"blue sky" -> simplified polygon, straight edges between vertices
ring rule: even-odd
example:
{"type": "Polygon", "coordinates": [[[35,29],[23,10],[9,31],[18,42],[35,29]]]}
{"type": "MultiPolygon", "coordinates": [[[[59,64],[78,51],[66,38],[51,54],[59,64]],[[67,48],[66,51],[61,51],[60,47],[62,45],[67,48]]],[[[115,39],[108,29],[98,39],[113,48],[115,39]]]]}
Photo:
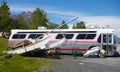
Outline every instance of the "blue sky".
{"type": "MultiPolygon", "coordinates": [[[[22,12],[23,11],[32,11],[36,9],[34,8],[38,8],[37,7],[42,9],[47,12],[47,16],[50,21],[56,23],[60,24],[62,20],[68,21],[68,20],[77,16],[79,16],[79,19],[78,19],[70,24],[71,25],[76,23],[77,22],[83,21],[87,24],[85,25],[91,25],[89,24],[96,25],[102,27],[108,25],[112,28],[114,28],[116,30],[116,34],[120,37],[120,28],[119,30],[120,24],[120,0],[5,0],[7,1],[10,8],[11,14],[18,14],[22,12]]],[[[0,4],[2,1],[3,0],[0,0],[0,4]]]]}

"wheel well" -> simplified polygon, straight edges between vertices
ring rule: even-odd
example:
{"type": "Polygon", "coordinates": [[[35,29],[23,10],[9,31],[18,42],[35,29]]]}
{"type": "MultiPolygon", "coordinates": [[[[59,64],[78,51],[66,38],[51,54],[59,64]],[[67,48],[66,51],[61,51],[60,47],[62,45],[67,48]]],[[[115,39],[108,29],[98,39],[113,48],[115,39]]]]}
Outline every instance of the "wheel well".
{"type": "Polygon", "coordinates": [[[87,49],[89,50],[94,47],[97,47],[95,46],[91,46],[87,49]]]}

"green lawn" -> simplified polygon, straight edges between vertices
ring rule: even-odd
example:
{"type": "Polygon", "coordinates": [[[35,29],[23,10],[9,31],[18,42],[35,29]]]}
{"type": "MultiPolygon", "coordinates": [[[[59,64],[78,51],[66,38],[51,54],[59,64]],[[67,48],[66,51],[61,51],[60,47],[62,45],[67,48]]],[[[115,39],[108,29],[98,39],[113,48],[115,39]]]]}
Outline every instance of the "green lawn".
{"type": "Polygon", "coordinates": [[[6,50],[8,46],[8,39],[0,38],[0,56],[2,56],[4,51],[6,51],[6,50]]]}
{"type": "Polygon", "coordinates": [[[8,40],[6,39],[0,38],[0,72],[52,72],[52,70],[48,68],[51,66],[56,65],[56,63],[54,63],[48,60],[49,59],[39,58],[40,59],[36,58],[31,58],[23,57],[19,55],[17,55],[11,58],[3,58],[2,56],[4,55],[3,51],[5,51],[7,47],[8,43],[8,40]],[[44,68],[45,67],[46,68],[47,66],[47,70],[45,69],[44,68]],[[42,70],[42,66],[43,67],[44,70],[42,70]]]}

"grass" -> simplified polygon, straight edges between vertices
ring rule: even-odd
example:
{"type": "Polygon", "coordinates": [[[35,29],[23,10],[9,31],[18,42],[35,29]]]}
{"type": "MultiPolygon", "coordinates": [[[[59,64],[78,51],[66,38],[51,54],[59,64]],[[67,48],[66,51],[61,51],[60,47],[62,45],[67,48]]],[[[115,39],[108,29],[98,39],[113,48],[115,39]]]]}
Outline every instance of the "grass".
{"type": "MultiPolygon", "coordinates": [[[[42,67],[47,66],[45,67],[50,67],[48,66],[53,65],[52,62],[49,61],[45,59],[41,59],[29,58],[25,58],[19,55],[14,56],[16,57],[8,58],[4,58],[0,59],[0,72],[40,72],[39,68],[42,67]]],[[[50,72],[53,70],[48,69],[48,71],[46,72],[50,72]]]]}
{"type": "Polygon", "coordinates": [[[0,56],[3,56],[4,54],[4,50],[5,52],[8,46],[8,39],[2,38],[0,38],[0,56]]]}
{"type": "Polygon", "coordinates": [[[3,51],[5,51],[7,47],[8,43],[8,40],[6,39],[0,38],[0,72],[52,72],[52,70],[48,67],[55,65],[56,65],[56,64],[52,62],[47,59],[42,58],[36,59],[38,58],[30,58],[22,57],[21,55],[17,55],[11,58],[3,58],[2,56],[4,55],[3,51]],[[43,67],[47,67],[47,69],[45,69],[43,68],[45,70],[42,70],[42,66],[43,67]]]}

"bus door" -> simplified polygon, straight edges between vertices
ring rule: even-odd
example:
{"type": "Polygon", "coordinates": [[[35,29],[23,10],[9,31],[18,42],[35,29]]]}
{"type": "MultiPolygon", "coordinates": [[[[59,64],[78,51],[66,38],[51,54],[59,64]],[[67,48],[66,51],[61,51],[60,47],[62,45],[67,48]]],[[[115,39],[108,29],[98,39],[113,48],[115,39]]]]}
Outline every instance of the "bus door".
{"type": "Polygon", "coordinates": [[[108,55],[113,55],[113,51],[112,53],[113,49],[112,51],[113,39],[113,35],[111,34],[106,33],[108,34],[101,34],[101,41],[102,47],[106,52],[107,55],[110,56],[108,55]]]}

